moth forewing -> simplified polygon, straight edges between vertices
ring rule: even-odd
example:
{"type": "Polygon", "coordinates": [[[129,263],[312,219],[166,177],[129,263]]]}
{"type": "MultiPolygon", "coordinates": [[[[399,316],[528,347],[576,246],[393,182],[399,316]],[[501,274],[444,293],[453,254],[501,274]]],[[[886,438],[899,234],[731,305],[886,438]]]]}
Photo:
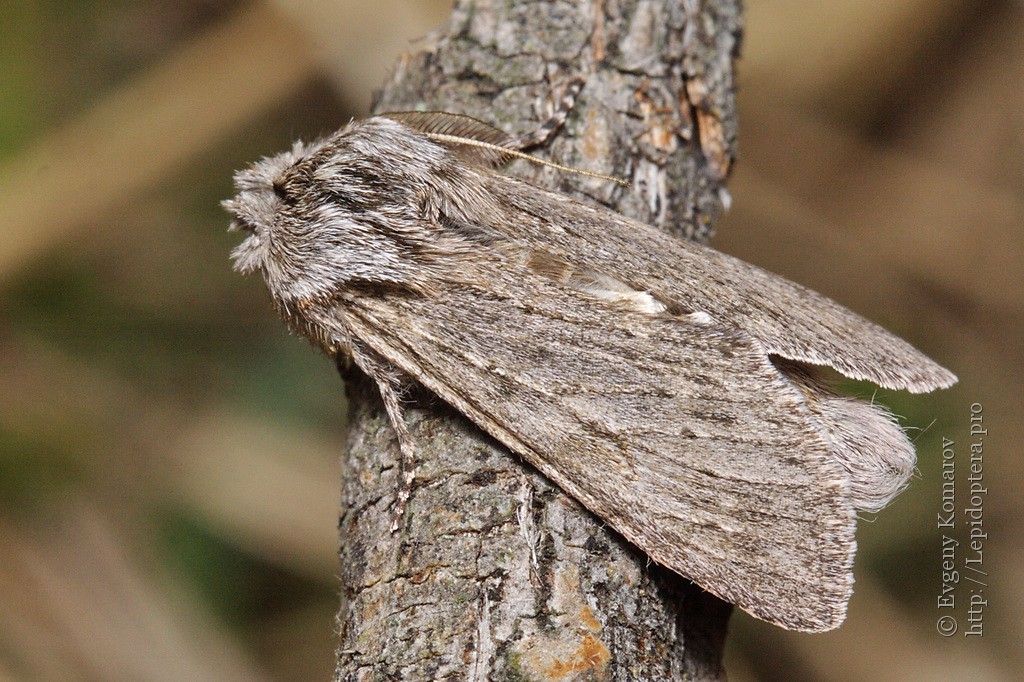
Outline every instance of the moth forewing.
{"type": "Polygon", "coordinates": [[[924,392],[953,385],[957,378],[902,339],[818,293],[745,262],[696,243],[682,241],[602,207],[585,204],[526,183],[480,169],[476,174],[493,195],[502,197],[498,212],[488,207],[488,216],[479,216],[492,231],[516,243],[542,243],[555,255],[613,276],[690,312],[703,312],[724,325],[741,329],[763,344],[767,352],[793,360],[831,367],[851,378],[871,381],[887,388],[924,392]]]}
{"type": "Polygon", "coordinates": [[[516,263],[505,262],[487,271],[473,284],[441,283],[431,297],[351,297],[345,307],[346,323],[356,336],[531,463],[656,560],[760,618],[793,629],[816,631],[835,627],[842,620],[852,585],[854,512],[848,501],[845,478],[820,436],[809,425],[807,412],[797,391],[780,377],[756,342],[732,331],[681,319],[615,310],[588,296],[557,286],[516,263]]]}

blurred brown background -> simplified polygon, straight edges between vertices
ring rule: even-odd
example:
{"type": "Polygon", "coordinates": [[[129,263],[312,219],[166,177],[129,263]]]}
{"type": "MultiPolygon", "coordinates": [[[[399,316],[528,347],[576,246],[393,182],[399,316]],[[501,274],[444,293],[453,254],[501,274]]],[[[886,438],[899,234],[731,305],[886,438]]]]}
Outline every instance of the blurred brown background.
{"type": "MultiPolygon", "coordinates": [[[[333,667],[338,453],[344,442],[343,388],[331,365],[287,333],[274,317],[260,281],[232,274],[227,255],[236,241],[217,202],[232,195],[231,172],[302,137],[314,138],[367,111],[372,91],[402,51],[445,19],[446,2],[383,1],[30,0],[4,4],[0,25],[0,677],[31,679],[327,679],[333,667]]],[[[897,0],[888,2],[749,0],[741,75],[741,157],[729,185],[735,205],[719,226],[715,246],[817,289],[906,337],[962,378],[956,389],[932,395],[876,394],[902,416],[918,442],[921,478],[887,510],[860,524],[856,590],[846,625],[829,635],[799,635],[735,614],[727,661],[731,679],[1017,679],[1024,664],[1024,546],[1020,409],[1024,265],[1024,7],[1018,1],[897,0]],[[946,639],[936,631],[941,589],[941,438],[957,443],[958,512],[966,508],[970,405],[981,404],[985,427],[984,636],[964,637],[971,585],[964,577],[956,588],[958,633],[946,639]]],[[[955,537],[967,537],[961,514],[955,537]]]]}

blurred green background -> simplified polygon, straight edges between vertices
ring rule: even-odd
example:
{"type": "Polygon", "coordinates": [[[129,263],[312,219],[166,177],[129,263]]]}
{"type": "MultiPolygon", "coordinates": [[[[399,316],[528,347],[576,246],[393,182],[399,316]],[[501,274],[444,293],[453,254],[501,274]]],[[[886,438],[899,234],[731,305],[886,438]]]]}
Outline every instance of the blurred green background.
{"type": "MultiPolygon", "coordinates": [[[[0,637],[0,676],[11,679],[326,679],[333,668],[339,454],[344,445],[346,400],[334,368],[276,321],[260,280],[232,274],[227,254],[237,241],[218,202],[232,195],[232,171],[367,112],[372,91],[411,42],[444,22],[446,2],[156,0],[137,2],[30,0],[5,4],[0,16],[0,637]]],[[[1016,679],[1024,665],[1024,548],[1020,410],[1024,296],[1024,4],[1012,1],[897,0],[893,2],[750,0],[740,72],[741,156],[729,185],[735,204],[720,225],[714,246],[822,291],[909,339],[962,378],[954,390],[914,397],[851,384],[850,389],[893,406],[918,442],[921,476],[890,508],[860,524],[856,590],[846,625],[830,634],[799,636],[736,613],[726,661],[731,679],[1016,679]],[[961,510],[965,505],[970,405],[982,404],[985,423],[986,608],[982,638],[936,633],[941,586],[940,473],[942,437],[956,441],[961,510]]],[[[967,582],[960,581],[956,617],[966,627],[967,582]]]]}

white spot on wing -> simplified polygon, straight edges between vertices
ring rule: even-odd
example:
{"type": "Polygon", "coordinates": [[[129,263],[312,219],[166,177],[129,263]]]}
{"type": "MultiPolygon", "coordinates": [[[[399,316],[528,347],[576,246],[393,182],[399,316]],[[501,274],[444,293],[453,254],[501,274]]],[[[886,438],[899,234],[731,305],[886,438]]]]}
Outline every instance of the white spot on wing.
{"type": "Polygon", "coordinates": [[[701,311],[696,311],[688,315],[688,318],[695,323],[705,325],[713,324],[713,318],[707,312],[701,311]]]}

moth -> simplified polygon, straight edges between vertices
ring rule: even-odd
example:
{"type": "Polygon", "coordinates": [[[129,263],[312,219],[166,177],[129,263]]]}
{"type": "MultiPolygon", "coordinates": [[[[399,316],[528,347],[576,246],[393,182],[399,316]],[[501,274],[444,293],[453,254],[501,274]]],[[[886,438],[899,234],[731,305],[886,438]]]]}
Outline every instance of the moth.
{"type": "Polygon", "coordinates": [[[658,562],[765,621],[796,630],[823,631],[841,624],[852,589],[856,513],[881,509],[905,486],[915,464],[914,448],[892,416],[882,407],[838,395],[816,376],[814,366],[828,366],[848,377],[917,393],[950,386],[957,378],[904,341],[818,293],[705,246],[680,241],[637,221],[503,175],[494,164],[514,153],[513,138],[475,119],[446,113],[403,113],[360,119],[318,142],[302,143],[236,174],[237,197],[224,203],[245,238],[232,254],[237,271],[263,274],[273,305],[290,327],[331,356],[349,358],[377,384],[406,461],[416,448],[404,420],[399,391],[412,380],[424,386],[543,473],[658,562]]]}

